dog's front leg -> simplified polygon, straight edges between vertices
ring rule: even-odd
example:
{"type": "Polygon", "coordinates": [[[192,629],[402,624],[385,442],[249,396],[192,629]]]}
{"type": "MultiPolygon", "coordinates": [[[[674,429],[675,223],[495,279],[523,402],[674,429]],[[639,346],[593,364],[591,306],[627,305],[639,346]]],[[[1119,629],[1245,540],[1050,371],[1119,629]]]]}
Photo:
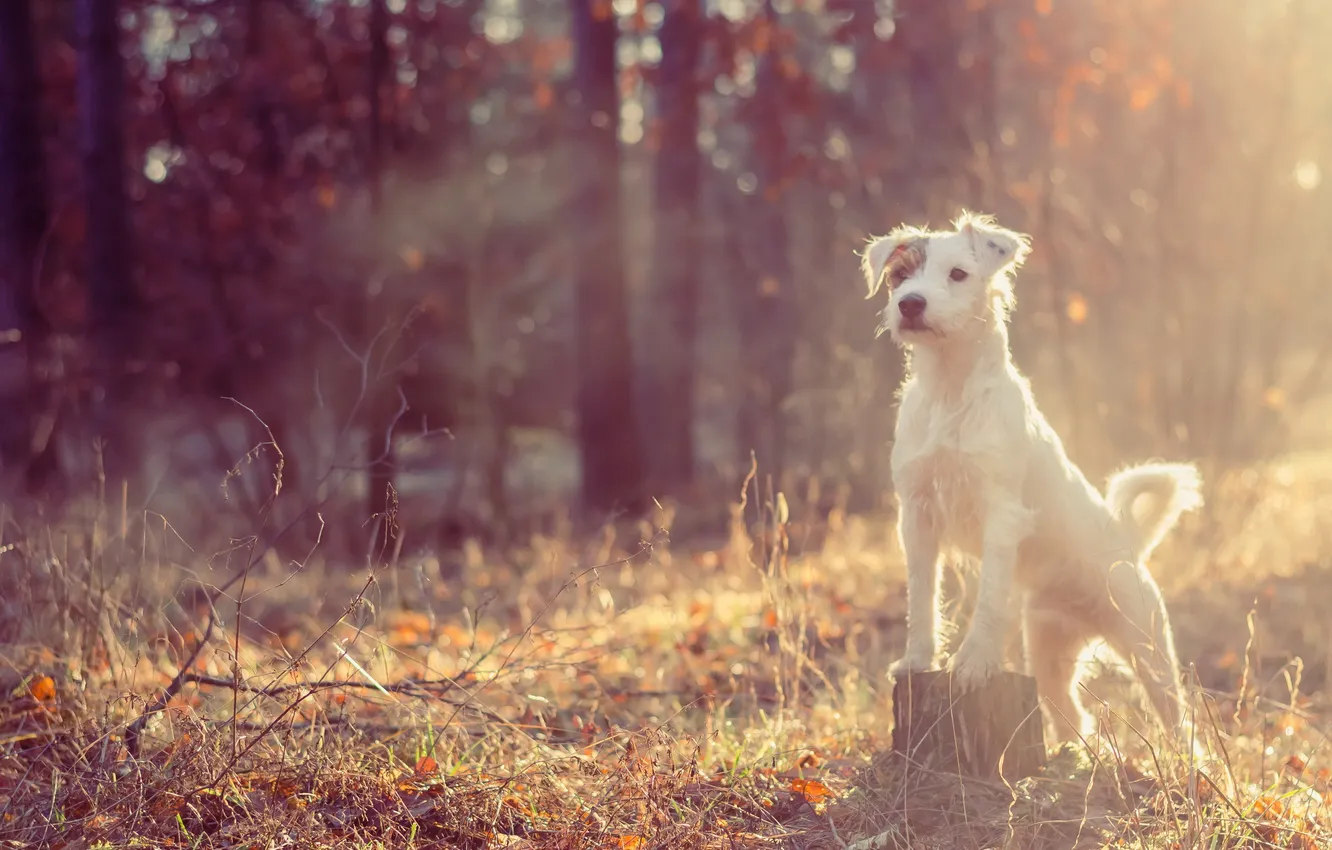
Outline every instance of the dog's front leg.
{"type": "Polygon", "coordinates": [[[903,498],[898,529],[899,537],[906,559],[908,604],[906,649],[903,657],[891,666],[890,674],[895,678],[908,673],[935,668],[938,648],[940,577],[939,562],[940,544],[937,520],[933,506],[922,495],[903,498]]]}
{"type": "Polygon", "coordinates": [[[963,692],[979,687],[1002,669],[1003,650],[1012,618],[1012,590],[1019,542],[1029,533],[1031,513],[1014,498],[1000,498],[990,503],[983,531],[980,579],[975,610],[969,630],[947,666],[954,676],[954,686],[963,692]]]}

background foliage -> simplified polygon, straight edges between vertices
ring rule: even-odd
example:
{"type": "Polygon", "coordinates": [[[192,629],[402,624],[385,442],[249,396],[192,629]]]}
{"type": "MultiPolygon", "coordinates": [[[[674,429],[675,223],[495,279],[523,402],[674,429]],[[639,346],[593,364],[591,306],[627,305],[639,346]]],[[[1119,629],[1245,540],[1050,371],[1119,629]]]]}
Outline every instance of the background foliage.
{"type": "Polygon", "coordinates": [[[241,426],[240,400],[271,426],[287,457],[287,487],[308,487],[333,456],[377,511],[401,466],[398,442],[420,447],[428,467],[461,477],[469,512],[491,523],[533,509],[531,493],[582,494],[597,511],[639,507],[646,496],[701,498],[696,479],[737,481],[752,451],[785,488],[850,486],[855,506],[881,504],[899,354],[871,340],[872,313],[858,297],[854,253],[867,237],[903,220],[942,223],[968,205],[1033,234],[1037,248],[1019,283],[1016,353],[1078,460],[1096,475],[1126,456],[1198,457],[1216,472],[1286,452],[1299,438],[1299,417],[1326,388],[1325,184],[1329,91],[1318,61],[1332,18],[1320,3],[1056,3],[1039,0],[748,3],[365,0],[15,3],[6,26],[6,257],[11,343],[32,365],[11,357],[6,469],[26,471],[30,493],[88,482],[100,403],[122,433],[109,461],[144,507],[183,435],[241,426]],[[113,16],[110,52],[83,35],[99,15],[113,16]],[[534,442],[540,485],[512,469],[534,442]],[[446,426],[456,434],[451,446],[420,435],[446,426]]]}

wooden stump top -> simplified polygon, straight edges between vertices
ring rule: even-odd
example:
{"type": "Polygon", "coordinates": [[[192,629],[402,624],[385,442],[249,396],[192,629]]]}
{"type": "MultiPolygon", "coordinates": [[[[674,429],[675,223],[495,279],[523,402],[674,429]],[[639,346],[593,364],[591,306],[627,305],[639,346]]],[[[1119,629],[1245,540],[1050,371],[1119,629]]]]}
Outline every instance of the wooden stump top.
{"type": "Polygon", "coordinates": [[[893,749],[917,761],[929,760],[967,775],[983,778],[1002,778],[1010,782],[1036,774],[1045,764],[1046,753],[1035,679],[1005,670],[983,686],[967,694],[957,694],[953,688],[951,675],[945,671],[929,671],[906,675],[895,682],[893,694],[893,749]]]}

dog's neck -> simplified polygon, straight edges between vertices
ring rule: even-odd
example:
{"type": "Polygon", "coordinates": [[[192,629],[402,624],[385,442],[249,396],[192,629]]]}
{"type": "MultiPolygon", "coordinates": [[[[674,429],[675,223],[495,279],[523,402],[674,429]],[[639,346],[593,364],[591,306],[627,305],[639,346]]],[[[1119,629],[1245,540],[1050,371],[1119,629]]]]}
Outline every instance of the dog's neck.
{"type": "Polygon", "coordinates": [[[1006,321],[992,314],[975,332],[931,340],[928,344],[915,344],[911,350],[909,370],[914,380],[929,387],[941,397],[959,396],[972,375],[979,373],[994,375],[1006,373],[1011,359],[1006,321]]]}

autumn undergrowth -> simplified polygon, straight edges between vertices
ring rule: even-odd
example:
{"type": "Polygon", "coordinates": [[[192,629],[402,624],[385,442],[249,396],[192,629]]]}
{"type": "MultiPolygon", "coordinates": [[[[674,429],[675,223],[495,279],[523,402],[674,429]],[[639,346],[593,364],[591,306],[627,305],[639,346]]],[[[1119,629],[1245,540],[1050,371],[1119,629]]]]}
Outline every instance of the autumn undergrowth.
{"type": "MultiPolygon", "coordinates": [[[[1236,611],[1242,627],[1211,644],[1216,623],[1197,619],[1191,606],[1173,608],[1187,659],[1235,654],[1206,682],[1195,666],[1190,702],[1199,744],[1187,754],[1164,744],[1129,687],[1111,671],[1093,681],[1105,732],[1087,746],[1053,752],[1045,773],[1011,785],[972,779],[889,752],[891,692],[883,672],[901,646],[905,603],[900,562],[885,518],[809,514],[753,468],[738,490],[726,539],[680,539],[672,505],[640,524],[611,524],[589,538],[561,529],[502,548],[464,547],[460,577],[444,580],[434,553],[383,555],[356,566],[335,561],[316,546],[296,559],[276,556],[259,517],[253,535],[218,541],[182,541],[166,516],[128,517],[103,495],[57,525],[6,522],[0,564],[4,611],[0,677],[0,840],[7,846],[617,848],[740,847],[1329,847],[1332,792],[1322,681],[1308,673],[1327,658],[1274,659],[1258,609],[1236,611]]],[[[1184,563],[1207,557],[1181,537],[1162,558],[1184,563]]]]}

